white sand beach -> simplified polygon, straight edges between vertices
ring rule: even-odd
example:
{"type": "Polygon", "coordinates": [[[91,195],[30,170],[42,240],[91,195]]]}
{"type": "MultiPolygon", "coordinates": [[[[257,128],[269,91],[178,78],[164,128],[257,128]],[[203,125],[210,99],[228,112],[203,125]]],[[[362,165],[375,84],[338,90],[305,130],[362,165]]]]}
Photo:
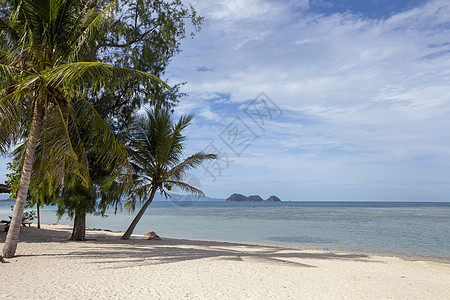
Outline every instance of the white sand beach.
{"type": "MultiPolygon", "coordinates": [[[[44,225],[42,229],[22,227],[21,238],[17,251],[17,256],[0,265],[3,280],[0,286],[0,299],[450,299],[450,264],[425,261],[410,261],[399,258],[256,246],[217,242],[195,241],[164,238],[160,241],[148,240],[143,236],[134,235],[129,241],[120,240],[121,234],[104,231],[88,230],[87,236],[90,240],[86,242],[67,242],[71,232],[70,226],[58,225],[44,225]]],[[[7,233],[0,232],[1,248],[7,233]]]]}

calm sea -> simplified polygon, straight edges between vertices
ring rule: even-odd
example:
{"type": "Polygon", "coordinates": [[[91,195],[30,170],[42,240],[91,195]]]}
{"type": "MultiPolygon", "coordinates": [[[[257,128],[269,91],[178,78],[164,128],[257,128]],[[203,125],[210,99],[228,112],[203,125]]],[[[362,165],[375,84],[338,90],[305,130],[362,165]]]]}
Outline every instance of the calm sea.
{"type": "MultiPolygon", "coordinates": [[[[154,201],[136,228],[135,233],[140,234],[153,230],[163,237],[236,242],[293,247],[304,249],[326,249],[390,255],[411,256],[416,259],[424,256],[436,260],[450,262],[450,202],[293,202],[269,203],[204,201],[194,202],[186,201],[175,203],[168,201],[154,201]]],[[[88,215],[87,225],[92,228],[106,228],[115,231],[125,231],[135,215],[129,215],[126,210],[119,210],[116,215],[112,209],[106,217],[88,215]]],[[[72,224],[71,220],[65,217],[58,221],[53,207],[47,207],[42,212],[42,223],[72,224]]],[[[0,201],[0,219],[6,219],[10,213],[11,201],[0,201]]]]}

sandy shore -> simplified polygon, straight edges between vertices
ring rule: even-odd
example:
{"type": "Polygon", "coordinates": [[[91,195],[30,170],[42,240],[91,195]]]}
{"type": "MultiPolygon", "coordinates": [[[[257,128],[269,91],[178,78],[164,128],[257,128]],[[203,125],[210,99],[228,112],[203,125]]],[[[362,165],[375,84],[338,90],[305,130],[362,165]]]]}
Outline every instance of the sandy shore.
{"type": "MultiPolygon", "coordinates": [[[[42,229],[32,228],[22,228],[21,239],[17,252],[17,256],[0,265],[2,280],[0,287],[0,299],[450,299],[450,264],[422,261],[408,261],[397,258],[256,246],[226,243],[168,239],[148,241],[144,236],[134,236],[128,241],[120,240],[120,234],[103,231],[88,230],[87,237],[92,240],[85,242],[69,242],[70,227],[61,225],[44,225],[42,229]]],[[[0,232],[1,248],[7,233],[0,232]]]]}

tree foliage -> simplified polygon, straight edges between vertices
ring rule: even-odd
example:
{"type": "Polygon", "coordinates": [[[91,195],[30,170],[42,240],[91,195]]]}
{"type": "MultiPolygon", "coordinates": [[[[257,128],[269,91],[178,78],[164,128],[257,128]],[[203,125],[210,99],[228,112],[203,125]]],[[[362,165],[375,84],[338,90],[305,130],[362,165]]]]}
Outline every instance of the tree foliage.
{"type": "Polygon", "coordinates": [[[184,115],[175,123],[171,120],[172,113],[167,109],[158,109],[147,110],[145,115],[138,118],[133,124],[128,133],[127,144],[131,157],[134,172],[134,188],[132,196],[128,200],[127,205],[130,210],[134,210],[137,200],[145,201],[144,205],[139,212],[121,239],[128,239],[145,211],[152,201],[157,191],[169,198],[173,186],[188,193],[204,196],[203,192],[197,188],[183,181],[184,176],[187,171],[196,168],[204,161],[218,158],[215,154],[208,154],[203,152],[199,152],[183,159],[183,152],[185,137],[181,132],[188,126],[194,115],[184,115]]]}
{"type": "Polygon", "coordinates": [[[114,168],[119,175],[128,164],[125,148],[116,139],[108,126],[85,96],[89,90],[94,93],[106,88],[106,85],[120,86],[130,82],[147,86],[155,84],[165,85],[157,76],[127,67],[117,67],[96,60],[92,53],[92,46],[98,43],[108,19],[117,3],[113,1],[102,9],[93,1],[69,0],[18,0],[8,3],[4,13],[5,18],[0,19],[0,152],[5,153],[20,140],[25,141],[23,156],[23,167],[12,220],[3,251],[5,257],[14,256],[20,230],[20,224],[31,178],[44,178],[56,189],[63,187],[66,178],[74,178],[88,188],[91,183],[87,154],[80,131],[92,132],[89,136],[89,144],[95,148],[95,160],[109,164],[115,164],[114,168]],[[33,167],[39,161],[39,168],[33,167]],[[41,158],[36,162],[35,157],[41,158]]]}
{"type": "MultiPolygon", "coordinates": [[[[169,1],[153,0],[121,0],[115,8],[115,13],[108,18],[108,26],[104,26],[104,33],[100,41],[92,48],[93,54],[99,60],[115,66],[138,69],[163,78],[166,69],[172,57],[181,51],[181,41],[189,34],[192,38],[199,29],[204,19],[198,16],[193,6],[186,7],[180,0],[169,1]]],[[[106,89],[90,94],[90,99],[101,115],[111,121],[118,130],[123,129],[127,126],[136,110],[145,105],[173,107],[184,94],[178,90],[183,83],[175,84],[172,89],[165,89],[160,86],[132,81],[127,81],[124,85],[117,87],[109,84],[106,89]]]]}

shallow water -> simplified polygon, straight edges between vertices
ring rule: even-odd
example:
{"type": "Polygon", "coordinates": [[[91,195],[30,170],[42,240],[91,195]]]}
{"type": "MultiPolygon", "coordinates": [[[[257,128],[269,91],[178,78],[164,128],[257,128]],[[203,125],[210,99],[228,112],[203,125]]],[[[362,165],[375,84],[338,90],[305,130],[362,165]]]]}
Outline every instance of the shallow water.
{"type": "MultiPolygon", "coordinates": [[[[437,203],[415,202],[411,203],[397,202],[295,202],[270,203],[188,202],[174,204],[168,201],[152,203],[136,228],[135,233],[140,234],[153,230],[162,236],[178,238],[238,242],[305,248],[313,248],[376,253],[390,253],[405,255],[435,257],[439,260],[450,261],[450,203],[437,203]]],[[[106,217],[88,215],[87,225],[92,228],[106,228],[116,231],[125,231],[135,215],[130,215],[124,210],[115,214],[112,209],[106,217]]],[[[51,207],[42,210],[41,223],[56,223],[55,208],[51,207]]],[[[5,219],[11,212],[6,202],[0,201],[0,218],[5,219]]],[[[63,217],[58,223],[62,224],[72,224],[71,220],[63,217]]]]}

